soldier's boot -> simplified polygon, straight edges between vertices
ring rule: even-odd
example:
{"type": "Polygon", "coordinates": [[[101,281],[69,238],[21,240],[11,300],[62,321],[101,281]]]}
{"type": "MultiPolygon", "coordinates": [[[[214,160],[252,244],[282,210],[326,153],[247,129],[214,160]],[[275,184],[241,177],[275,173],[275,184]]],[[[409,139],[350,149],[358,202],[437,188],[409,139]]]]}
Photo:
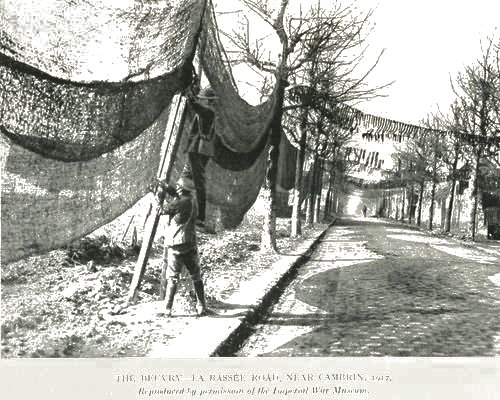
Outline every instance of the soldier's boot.
{"type": "Polygon", "coordinates": [[[165,312],[165,316],[167,317],[171,317],[172,313],[172,309],[175,295],[177,290],[177,282],[172,280],[168,280],[167,283],[166,291],[165,312]]]}
{"type": "Polygon", "coordinates": [[[198,316],[201,316],[214,315],[215,313],[207,307],[204,289],[204,285],[202,281],[198,279],[198,281],[193,282],[194,289],[196,294],[197,301],[196,310],[198,316]]]}

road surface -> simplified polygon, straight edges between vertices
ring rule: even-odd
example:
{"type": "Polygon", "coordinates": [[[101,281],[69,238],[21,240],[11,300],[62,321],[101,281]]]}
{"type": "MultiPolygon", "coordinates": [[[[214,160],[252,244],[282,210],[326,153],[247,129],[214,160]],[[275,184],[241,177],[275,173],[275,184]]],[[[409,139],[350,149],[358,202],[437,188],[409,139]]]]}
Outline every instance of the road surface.
{"type": "Polygon", "coordinates": [[[452,239],[435,236],[397,224],[370,218],[342,218],[329,230],[308,262],[300,268],[297,278],[288,286],[264,322],[255,327],[255,332],[238,352],[237,356],[417,356],[500,356],[500,252],[496,246],[485,247],[466,245],[452,239]]]}

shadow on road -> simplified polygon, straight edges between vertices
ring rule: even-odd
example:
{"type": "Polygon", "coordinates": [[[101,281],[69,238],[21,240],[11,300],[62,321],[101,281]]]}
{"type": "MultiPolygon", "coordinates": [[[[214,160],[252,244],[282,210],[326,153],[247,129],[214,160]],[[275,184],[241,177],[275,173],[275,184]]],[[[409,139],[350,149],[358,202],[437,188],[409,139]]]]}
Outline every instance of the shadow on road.
{"type": "Polygon", "coordinates": [[[348,231],[340,240],[346,240],[346,253],[332,257],[331,251],[338,245],[325,236],[323,251],[320,246],[309,262],[302,267],[304,278],[299,274],[292,286],[295,299],[319,311],[300,314],[277,310],[270,313],[266,326],[311,326],[310,331],[304,331],[284,345],[263,355],[268,356],[418,356],[500,356],[500,289],[492,281],[491,277],[500,272],[498,263],[465,259],[442,251],[432,236],[411,231],[410,240],[402,240],[408,229],[392,223],[368,218],[339,218],[334,229],[348,231]],[[384,257],[368,260],[349,258],[349,253],[354,247],[355,241],[367,251],[384,257]],[[332,264],[338,259],[337,266],[321,269],[316,266],[326,258],[332,264]],[[308,268],[318,273],[307,273],[308,268]]]}

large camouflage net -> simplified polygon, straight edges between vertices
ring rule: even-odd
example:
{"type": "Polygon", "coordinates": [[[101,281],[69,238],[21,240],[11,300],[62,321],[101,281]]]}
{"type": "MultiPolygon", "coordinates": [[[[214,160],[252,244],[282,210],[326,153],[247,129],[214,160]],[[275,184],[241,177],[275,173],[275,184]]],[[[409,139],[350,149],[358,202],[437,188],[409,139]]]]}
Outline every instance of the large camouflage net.
{"type": "Polygon", "coordinates": [[[55,0],[42,3],[48,8],[43,12],[37,2],[25,0],[20,2],[7,1],[3,10],[5,23],[1,35],[0,73],[1,87],[0,97],[2,114],[0,125],[2,132],[16,143],[42,155],[64,161],[89,160],[114,149],[133,139],[154,123],[169,104],[173,95],[189,85],[191,76],[190,67],[200,27],[204,2],[197,0],[185,0],[161,7],[152,3],[130,3],[112,8],[96,1],[82,2],[55,0]],[[38,38],[42,32],[46,37],[43,41],[38,38]],[[34,15],[38,9],[41,15],[34,15]]]}
{"type": "Polygon", "coordinates": [[[47,157],[68,162],[73,161],[90,160],[116,148],[135,138],[156,121],[172,99],[173,95],[189,84],[189,76],[182,70],[176,71],[160,78],[138,83],[109,83],[85,84],[61,81],[17,62],[0,54],[0,65],[2,121],[0,130],[15,143],[47,157]]]}
{"type": "Polygon", "coordinates": [[[156,122],[135,139],[111,152],[86,162],[66,162],[50,159],[19,146],[3,135],[1,139],[2,157],[2,262],[7,262],[31,254],[50,250],[88,233],[118,216],[130,207],[146,193],[148,185],[156,175],[160,154],[162,135],[157,134],[164,128],[168,115],[166,110],[156,122]]]}
{"type": "MultiPolygon", "coordinates": [[[[275,99],[273,95],[263,104],[253,107],[240,98],[220,42],[211,3],[200,0],[182,0],[166,2],[146,2],[124,1],[121,5],[110,6],[97,1],[49,0],[40,3],[31,0],[5,0],[0,12],[3,23],[0,34],[0,108],[2,196],[2,263],[56,248],[93,231],[122,214],[147,193],[157,173],[172,97],[190,85],[192,78],[192,61],[199,41],[203,69],[220,100],[216,111],[217,119],[216,155],[207,167],[208,209],[209,216],[218,218],[224,227],[235,227],[256,199],[265,175],[267,152],[267,140],[275,99]]],[[[168,153],[167,162],[175,164],[172,179],[176,179],[185,164],[186,124],[178,153],[168,153]]]]}
{"type": "Polygon", "coordinates": [[[223,48],[218,37],[218,31],[212,7],[207,7],[204,19],[203,29],[200,40],[200,57],[202,66],[211,85],[218,97],[216,128],[217,136],[215,161],[224,168],[234,170],[247,169],[259,157],[267,143],[267,135],[271,125],[276,99],[274,92],[267,101],[257,106],[252,106],[240,97],[230,69],[227,67],[228,61],[223,48]]]}

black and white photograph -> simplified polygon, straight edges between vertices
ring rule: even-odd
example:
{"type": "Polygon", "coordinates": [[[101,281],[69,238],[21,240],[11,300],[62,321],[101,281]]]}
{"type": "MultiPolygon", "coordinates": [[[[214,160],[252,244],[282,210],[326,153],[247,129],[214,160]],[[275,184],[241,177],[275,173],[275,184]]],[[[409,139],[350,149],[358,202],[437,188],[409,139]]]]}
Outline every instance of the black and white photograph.
{"type": "Polygon", "coordinates": [[[215,399],[423,399],[495,399],[500,391],[500,6],[495,1],[293,0],[0,0],[1,339],[0,392],[21,399],[30,398],[183,399],[195,397],[215,399]]]}

